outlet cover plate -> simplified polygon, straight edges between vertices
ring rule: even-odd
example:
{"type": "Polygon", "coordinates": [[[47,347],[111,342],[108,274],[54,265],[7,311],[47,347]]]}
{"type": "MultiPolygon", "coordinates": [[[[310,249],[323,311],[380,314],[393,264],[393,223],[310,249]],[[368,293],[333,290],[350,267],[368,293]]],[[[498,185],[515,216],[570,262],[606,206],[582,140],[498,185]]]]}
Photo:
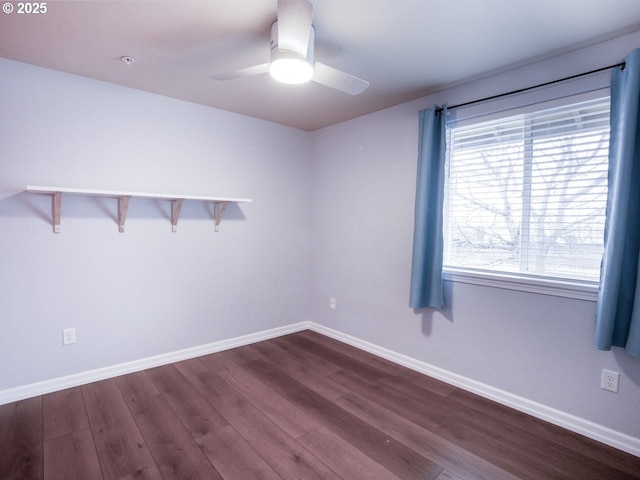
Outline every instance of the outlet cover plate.
{"type": "Polygon", "coordinates": [[[63,329],[63,345],[68,345],[76,343],[76,337],[75,328],[65,328],[67,329],[63,329]]]}
{"type": "Polygon", "coordinates": [[[603,369],[602,371],[601,384],[601,388],[618,394],[619,380],[619,372],[611,371],[612,370],[603,369]]]}

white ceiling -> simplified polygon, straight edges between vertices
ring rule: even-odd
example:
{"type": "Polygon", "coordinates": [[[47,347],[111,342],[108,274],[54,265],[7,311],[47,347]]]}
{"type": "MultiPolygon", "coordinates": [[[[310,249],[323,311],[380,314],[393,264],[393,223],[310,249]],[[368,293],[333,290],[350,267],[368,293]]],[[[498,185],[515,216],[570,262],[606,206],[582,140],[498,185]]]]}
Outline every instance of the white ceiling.
{"type": "MultiPolygon", "coordinates": [[[[310,131],[424,96],[444,87],[512,66],[601,41],[640,29],[640,0],[313,0],[317,60],[370,81],[369,89],[357,96],[349,96],[315,83],[293,86],[276,83],[268,74],[223,82],[208,78],[212,75],[269,61],[270,28],[277,15],[277,0],[209,0],[65,1],[47,0],[45,14],[0,13],[0,56],[231,111],[310,131]],[[136,58],[130,67],[119,60],[124,54],[136,58]]],[[[17,10],[18,2],[10,0],[17,10]]]]}

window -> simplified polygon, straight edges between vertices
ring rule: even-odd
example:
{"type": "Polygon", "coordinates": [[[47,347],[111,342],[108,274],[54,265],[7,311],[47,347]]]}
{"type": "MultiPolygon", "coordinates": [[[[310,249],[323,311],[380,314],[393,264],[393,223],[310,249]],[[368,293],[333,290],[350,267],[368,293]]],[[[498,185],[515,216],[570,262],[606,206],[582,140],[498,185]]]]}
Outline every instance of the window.
{"type": "Polygon", "coordinates": [[[609,97],[465,126],[449,126],[447,134],[447,168],[444,233],[445,237],[445,267],[501,276],[566,281],[588,284],[598,282],[603,246],[604,221],[606,208],[609,129],[609,97]]]}

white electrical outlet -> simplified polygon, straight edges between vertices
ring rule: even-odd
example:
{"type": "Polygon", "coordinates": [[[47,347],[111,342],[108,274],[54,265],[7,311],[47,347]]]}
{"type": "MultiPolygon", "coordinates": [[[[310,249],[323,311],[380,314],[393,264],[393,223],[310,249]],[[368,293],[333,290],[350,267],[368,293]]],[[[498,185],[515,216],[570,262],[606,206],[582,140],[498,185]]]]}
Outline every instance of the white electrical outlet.
{"type": "Polygon", "coordinates": [[[329,308],[332,310],[336,310],[336,299],[334,298],[329,298],[329,308]]]}
{"type": "Polygon", "coordinates": [[[601,388],[618,394],[619,376],[619,372],[611,371],[612,370],[603,369],[602,372],[601,384],[601,388]]]}
{"type": "Polygon", "coordinates": [[[63,336],[63,345],[67,345],[76,343],[76,335],[75,328],[67,328],[62,330],[63,336]]]}

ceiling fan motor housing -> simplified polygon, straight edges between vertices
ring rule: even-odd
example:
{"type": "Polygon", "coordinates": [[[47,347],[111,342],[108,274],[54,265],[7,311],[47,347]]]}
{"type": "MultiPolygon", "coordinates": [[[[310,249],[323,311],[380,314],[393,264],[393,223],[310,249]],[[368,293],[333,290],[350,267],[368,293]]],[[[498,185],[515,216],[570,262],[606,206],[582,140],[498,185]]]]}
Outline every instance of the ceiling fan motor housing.
{"type": "Polygon", "coordinates": [[[287,58],[303,60],[313,66],[314,60],[314,52],[315,30],[312,25],[309,32],[309,39],[306,58],[295,52],[280,49],[278,43],[278,23],[276,20],[271,27],[271,60],[272,64],[275,60],[287,58]]]}

